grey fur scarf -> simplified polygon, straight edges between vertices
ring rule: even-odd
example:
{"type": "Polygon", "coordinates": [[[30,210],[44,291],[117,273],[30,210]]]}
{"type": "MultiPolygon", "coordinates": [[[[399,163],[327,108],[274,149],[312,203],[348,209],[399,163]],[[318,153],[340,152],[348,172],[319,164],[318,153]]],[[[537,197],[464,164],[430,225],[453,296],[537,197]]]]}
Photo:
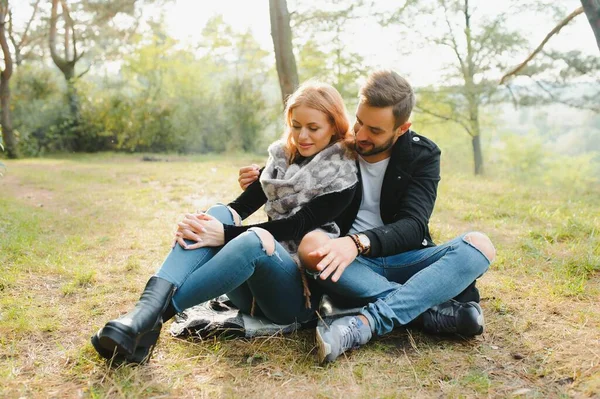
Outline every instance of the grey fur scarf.
{"type": "MultiPolygon", "coordinates": [[[[336,143],[326,148],[311,158],[299,164],[288,164],[283,141],[276,141],[268,148],[269,158],[260,178],[260,182],[267,199],[265,206],[265,211],[272,221],[292,216],[311,200],[322,195],[343,191],[358,183],[356,163],[347,156],[341,143],[336,143]]],[[[333,221],[320,227],[324,231],[333,238],[339,237],[340,229],[333,221]]],[[[300,241],[288,240],[281,243],[294,258],[300,241]]]]}

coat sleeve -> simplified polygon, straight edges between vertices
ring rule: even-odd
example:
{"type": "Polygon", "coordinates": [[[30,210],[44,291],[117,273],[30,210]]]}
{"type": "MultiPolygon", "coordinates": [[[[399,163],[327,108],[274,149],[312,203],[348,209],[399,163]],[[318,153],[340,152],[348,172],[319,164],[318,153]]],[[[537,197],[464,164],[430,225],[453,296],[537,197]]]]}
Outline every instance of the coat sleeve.
{"type": "Polygon", "coordinates": [[[427,232],[429,220],[433,210],[437,194],[437,189],[440,178],[440,152],[437,148],[421,160],[413,170],[410,182],[404,194],[398,201],[394,217],[395,222],[363,232],[369,237],[371,244],[371,249],[368,256],[373,257],[389,256],[412,250],[421,248],[427,232]]]}
{"type": "Polygon", "coordinates": [[[262,189],[260,182],[260,176],[264,169],[264,167],[260,169],[259,177],[252,183],[234,200],[227,205],[236,211],[242,219],[245,219],[266,203],[267,199],[262,189]]]}
{"type": "Polygon", "coordinates": [[[301,239],[305,234],[325,224],[334,220],[350,203],[354,195],[356,185],[343,191],[322,195],[311,200],[296,213],[288,218],[270,221],[253,225],[243,226],[224,225],[225,237],[225,243],[226,243],[252,227],[257,227],[262,228],[270,232],[277,241],[288,240],[292,239],[297,240],[301,239]]]}

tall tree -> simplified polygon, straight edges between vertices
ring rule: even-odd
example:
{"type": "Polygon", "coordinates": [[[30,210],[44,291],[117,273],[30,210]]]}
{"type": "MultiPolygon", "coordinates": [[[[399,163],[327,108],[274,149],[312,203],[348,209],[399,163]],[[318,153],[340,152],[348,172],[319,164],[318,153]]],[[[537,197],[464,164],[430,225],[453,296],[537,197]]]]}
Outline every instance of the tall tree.
{"type": "Polygon", "coordinates": [[[4,59],[4,68],[0,73],[0,104],[1,108],[0,123],[2,130],[3,140],[5,144],[8,158],[18,158],[17,144],[12,125],[10,105],[10,87],[9,85],[13,70],[13,65],[12,56],[9,49],[6,31],[7,18],[9,11],[9,4],[8,0],[0,0],[0,45],[4,59]]]}
{"type": "Polygon", "coordinates": [[[292,32],[290,26],[290,17],[287,6],[287,0],[269,0],[270,12],[271,34],[274,46],[276,61],[276,65],[284,107],[288,97],[293,93],[299,84],[296,62],[292,45],[292,32]]]}
{"type": "Polygon", "coordinates": [[[74,21],[71,16],[66,0],[52,0],[52,4],[50,24],[49,43],[52,60],[62,73],[67,83],[67,94],[69,107],[72,118],[77,122],[80,118],[79,101],[75,86],[75,67],[77,62],[84,56],[84,52],[78,53],[77,38],[74,21]],[[61,17],[64,23],[63,45],[64,43],[64,57],[59,55],[57,44],[58,18],[58,11],[59,1],[62,11],[61,17]]]}
{"type": "Polygon", "coordinates": [[[72,135],[69,141],[74,150],[82,149],[84,132],[81,122],[80,100],[77,90],[77,81],[89,71],[95,60],[101,57],[106,60],[119,56],[132,45],[132,37],[137,32],[141,18],[141,9],[145,4],[162,3],[169,0],[52,0],[49,28],[49,45],[51,57],[54,63],[63,75],[67,83],[67,96],[71,119],[70,131],[72,135]],[[85,61],[86,67],[83,71],[76,71],[80,61],[85,61]]]}
{"type": "Polygon", "coordinates": [[[382,17],[382,24],[404,27],[407,14],[420,20],[410,25],[410,29],[422,29],[421,38],[443,51],[448,49],[453,58],[453,62],[445,68],[443,78],[448,84],[435,89],[425,88],[420,91],[419,101],[415,111],[456,123],[471,137],[473,156],[474,174],[479,175],[484,174],[484,160],[482,148],[481,110],[483,106],[499,101],[501,97],[493,76],[505,63],[506,58],[525,45],[526,41],[518,31],[509,31],[507,21],[510,17],[507,12],[489,16],[477,12],[469,0],[439,0],[423,1],[409,0],[394,15],[382,17]]]}
{"type": "Polygon", "coordinates": [[[589,22],[595,36],[598,47],[600,50],[600,1],[596,0],[580,0],[589,22]]]}

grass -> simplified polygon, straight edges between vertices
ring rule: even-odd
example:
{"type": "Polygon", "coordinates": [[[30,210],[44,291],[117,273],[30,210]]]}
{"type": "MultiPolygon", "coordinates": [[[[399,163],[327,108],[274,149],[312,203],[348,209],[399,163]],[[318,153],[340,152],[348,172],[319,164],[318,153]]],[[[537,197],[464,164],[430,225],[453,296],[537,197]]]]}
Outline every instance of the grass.
{"type": "Polygon", "coordinates": [[[598,187],[577,194],[563,189],[446,173],[441,183],[437,206],[430,224],[436,241],[441,242],[468,230],[485,231],[495,243],[499,254],[491,269],[479,282],[487,326],[485,334],[472,340],[427,335],[401,328],[328,366],[316,364],[313,331],[247,340],[180,340],[171,338],[165,330],[151,363],[143,367],[121,366],[112,369],[94,353],[88,337],[109,319],[129,310],[148,277],[160,264],[168,249],[175,223],[186,212],[205,208],[216,202],[233,199],[238,191],[236,180],[238,167],[263,160],[250,157],[160,157],[167,162],[141,162],[141,156],[103,154],[9,161],[0,185],[0,396],[5,397],[303,397],[356,397],[401,398],[424,397],[592,397],[600,393],[600,211],[598,187]]]}

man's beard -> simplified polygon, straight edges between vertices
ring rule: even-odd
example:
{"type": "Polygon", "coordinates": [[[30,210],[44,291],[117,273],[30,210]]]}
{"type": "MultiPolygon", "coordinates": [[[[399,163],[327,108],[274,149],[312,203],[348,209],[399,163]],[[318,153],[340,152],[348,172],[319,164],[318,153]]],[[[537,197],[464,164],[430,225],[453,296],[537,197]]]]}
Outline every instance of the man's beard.
{"type": "Polygon", "coordinates": [[[359,148],[358,142],[355,142],[355,149],[357,153],[363,156],[369,156],[379,154],[384,152],[388,150],[394,145],[396,137],[391,137],[389,141],[378,147],[374,146],[369,150],[365,150],[360,147],[359,148]]]}

